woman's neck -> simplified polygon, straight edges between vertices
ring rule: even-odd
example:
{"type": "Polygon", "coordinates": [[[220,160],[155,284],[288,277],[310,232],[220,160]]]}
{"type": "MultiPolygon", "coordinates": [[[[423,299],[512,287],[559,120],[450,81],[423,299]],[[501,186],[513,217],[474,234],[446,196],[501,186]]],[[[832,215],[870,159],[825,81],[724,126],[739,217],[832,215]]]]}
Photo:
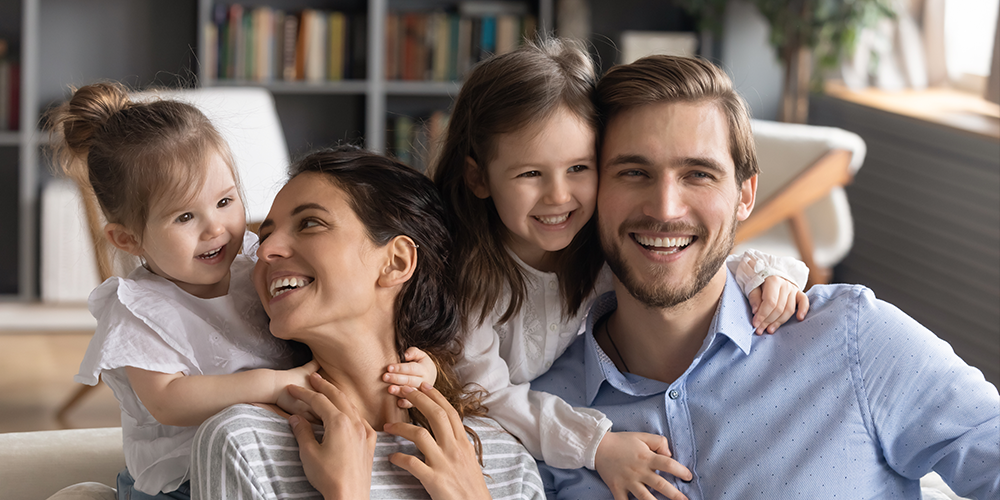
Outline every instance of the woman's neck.
{"type": "Polygon", "coordinates": [[[308,344],[320,366],[319,374],[341,390],[376,431],[381,431],[386,423],[409,421],[408,413],[397,406],[397,398],[388,393],[388,385],[381,380],[389,364],[400,362],[395,350],[394,330],[379,333],[367,328],[355,327],[325,334],[320,341],[310,340],[308,344]]]}

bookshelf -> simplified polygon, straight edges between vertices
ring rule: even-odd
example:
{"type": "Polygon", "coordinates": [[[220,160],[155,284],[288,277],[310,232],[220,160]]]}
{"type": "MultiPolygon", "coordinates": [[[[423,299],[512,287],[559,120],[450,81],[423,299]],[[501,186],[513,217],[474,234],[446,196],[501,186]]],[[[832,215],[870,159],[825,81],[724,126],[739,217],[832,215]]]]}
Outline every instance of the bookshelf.
{"type": "MultiPolygon", "coordinates": [[[[527,19],[532,29],[552,29],[553,0],[447,0],[291,1],[273,0],[241,3],[235,11],[251,21],[234,22],[232,3],[221,4],[212,0],[198,0],[198,58],[216,68],[201,68],[201,85],[250,85],[263,86],[275,94],[280,114],[295,112],[295,106],[313,102],[307,96],[359,100],[363,113],[339,117],[341,122],[317,125],[329,132],[330,143],[346,139],[363,138],[366,148],[386,153],[389,129],[393,116],[411,114],[428,115],[437,109],[447,108],[460,87],[461,76],[453,67],[449,77],[436,74],[427,78],[387,74],[387,55],[394,39],[404,36],[402,26],[398,33],[387,27],[396,18],[401,26],[403,17],[419,17],[428,22],[450,19],[458,27],[458,18],[515,17],[520,22],[527,19]],[[280,16],[297,17],[295,30],[307,24],[305,11],[327,15],[334,11],[346,16],[345,48],[343,78],[309,77],[307,67],[299,67],[297,76],[288,78],[288,66],[279,60],[289,49],[293,39],[288,37],[280,16]],[[234,41],[236,46],[260,50],[260,40],[248,41],[247,29],[273,37],[269,56],[264,56],[265,76],[248,68],[260,62],[259,56],[232,55],[232,48],[218,48],[234,41]],[[264,11],[266,20],[257,25],[258,19],[253,11],[264,11]]],[[[292,156],[323,144],[315,141],[297,142],[294,137],[288,137],[292,156]]]]}
{"type": "MultiPolygon", "coordinates": [[[[254,78],[226,78],[204,71],[211,43],[206,36],[216,2],[209,0],[87,0],[21,0],[0,2],[0,38],[7,39],[11,53],[20,61],[20,115],[17,131],[0,131],[0,210],[18,216],[1,218],[0,233],[17,236],[0,241],[0,301],[36,301],[39,296],[39,211],[42,189],[52,175],[39,122],[45,110],[69,96],[69,86],[80,86],[99,80],[118,80],[138,89],[150,86],[180,87],[261,85],[273,93],[291,155],[295,157],[315,148],[346,141],[361,141],[371,149],[384,152],[391,133],[387,125],[397,116],[421,117],[449,107],[461,84],[457,81],[396,80],[385,76],[386,37],[385,20],[391,12],[455,12],[466,0],[244,0],[244,8],[269,7],[295,13],[305,9],[359,13],[366,17],[364,77],[332,81],[258,81],[254,78]]],[[[554,24],[554,0],[478,0],[476,4],[519,4],[534,17],[538,29],[551,31],[554,24]]]]}

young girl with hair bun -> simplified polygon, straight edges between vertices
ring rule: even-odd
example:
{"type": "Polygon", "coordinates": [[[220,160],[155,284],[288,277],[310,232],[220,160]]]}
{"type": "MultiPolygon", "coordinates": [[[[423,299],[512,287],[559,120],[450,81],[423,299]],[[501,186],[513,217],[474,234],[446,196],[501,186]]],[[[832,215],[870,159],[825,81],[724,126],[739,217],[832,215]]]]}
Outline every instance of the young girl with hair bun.
{"type": "MultiPolygon", "coordinates": [[[[557,468],[596,468],[616,498],[650,498],[650,488],[673,499],[684,497],[655,471],[663,471],[685,480],[692,474],[671,457],[665,437],[650,434],[608,432],[612,423],[598,411],[571,407],[556,396],[530,390],[529,382],[546,371],[582,330],[583,321],[595,297],[611,289],[611,278],[599,250],[594,213],[598,186],[596,145],[597,117],[591,97],[596,81],[593,61],[579,43],[549,38],[479,63],[465,81],[453,107],[442,153],[431,173],[455,222],[452,269],[468,330],[464,358],[455,368],[464,382],[480,384],[489,394],[484,401],[491,416],[522,441],[535,458],[557,468]]],[[[798,303],[801,320],[809,305],[801,291],[808,270],[794,258],[784,261],[752,251],[727,261],[756,308],[755,325],[759,333],[772,330],[792,316],[798,303]],[[768,269],[763,273],[752,272],[759,260],[768,269]]],[[[403,366],[384,376],[388,382],[405,383],[403,366]]],[[[663,242],[662,247],[686,244],[682,242],[663,242]]]]}
{"type": "MultiPolygon", "coordinates": [[[[235,403],[275,403],[291,411],[298,407],[284,389],[291,384],[308,387],[307,378],[319,365],[308,359],[308,351],[273,337],[268,330],[268,321],[251,281],[257,237],[246,230],[246,218],[239,188],[236,168],[226,142],[203,114],[190,104],[167,100],[133,102],[121,84],[100,83],[77,89],[70,101],[52,112],[57,158],[65,173],[87,188],[84,197],[95,197],[107,222],[102,233],[115,248],[141,258],[143,264],[124,278],[112,277],[95,289],[89,299],[89,308],[99,324],[74,380],[94,386],[102,377],[120,402],[126,466],[118,478],[118,498],[189,498],[190,445],[198,425],[212,415],[235,403]]],[[[434,362],[423,359],[430,380],[433,384],[434,362]]]]}

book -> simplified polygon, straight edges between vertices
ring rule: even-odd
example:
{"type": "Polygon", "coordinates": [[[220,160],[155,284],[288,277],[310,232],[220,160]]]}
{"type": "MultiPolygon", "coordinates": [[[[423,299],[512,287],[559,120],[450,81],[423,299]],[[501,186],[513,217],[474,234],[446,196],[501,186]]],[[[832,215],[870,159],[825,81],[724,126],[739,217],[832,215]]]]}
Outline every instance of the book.
{"type": "Polygon", "coordinates": [[[449,79],[449,63],[454,57],[451,53],[451,43],[450,39],[451,27],[449,15],[441,11],[431,14],[433,29],[434,33],[432,37],[433,46],[432,59],[432,80],[437,81],[444,81],[449,79]]]}
{"type": "Polygon", "coordinates": [[[390,11],[386,17],[386,22],[385,33],[386,31],[385,78],[388,80],[396,80],[400,78],[400,65],[402,32],[400,15],[395,12],[390,11]]]}
{"type": "Polygon", "coordinates": [[[325,79],[327,62],[326,54],[327,48],[327,31],[328,23],[326,14],[318,10],[308,9],[303,14],[308,13],[309,19],[308,37],[306,41],[305,56],[306,60],[305,67],[305,79],[310,82],[315,83],[321,82],[325,79]]]}
{"type": "Polygon", "coordinates": [[[492,16],[484,16],[482,19],[481,37],[480,46],[480,52],[478,60],[483,60],[488,58],[495,54],[496,50],[496,17],[492,16]]]}
{"type": "Polygon", "coordinates": [[[328,16],[328,48],[327,79],[333,81],[344,80],[344,66],[347,29],[347,19],[345,14],[341,12],[331,12],[328,16]]]}
{"type": "Polygon", "coordinates": [[[513,51],[520,44],[520,20],[517,16],[509,14],[501,14],[496,17],[496,27],[495,50],[495,54],[504,54],[513,51]]]}
{"type": "Polygon", "coordinates": [[[354,13],[349,16],[349,39],[348,44],[349,62],[346,64],[347,68],[345,78],[358,79],[366,79],[368,36],[367,14],[361,13],[354,13]]]}
{"type": "Polygon", "coordinates": [[[282,79],[289,82],[297,79],[297,61],[296,57],[298,53],[298,29],[299,19],[297,15],[291,14],[286,14],[284,18],[282,50],[282,79]]]}
{"type": "Polygon", "coordinates": [[[229,7],[228,25],[227,64],[225,77],[229,79],[234,79],[239,77],[242,73],[243,66],[242,49],[244,42],[244,37],[242,33],[242,15],[243,9],[241,5],[232,3],[229,7]]]}

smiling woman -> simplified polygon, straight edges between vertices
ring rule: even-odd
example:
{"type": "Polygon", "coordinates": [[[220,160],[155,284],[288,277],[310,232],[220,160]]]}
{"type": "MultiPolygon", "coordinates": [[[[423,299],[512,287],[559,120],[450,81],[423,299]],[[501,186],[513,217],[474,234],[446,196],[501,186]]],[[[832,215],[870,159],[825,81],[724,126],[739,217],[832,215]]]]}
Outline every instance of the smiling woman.
{"type": "Polygon", "coordinates": [[[310,382],[315,391],[290,387],[290,394],[304,403],[294,416],[245,405],[237,405],[204,423],[194,440],[192,493],[207,498],[284,496],[290,494],[359,497],[378,491],[380,499],[417,494],[438,498],[541,498],[542,492],[535,461],[515,439],[486,417],[477,397],[463,390],[452,370],[461,348],[454,292],[445,273],[451,240],[444,210],[434,184],[420,173],[390,159],[347,147],[314,153],[292,166],[290,182],[277,194],[272,209],[260,227],[261,240],[253,280],[275,336],[308,344],[321,370],[310,382]],[[434,385],[400,391],[416,409],[402,410],[380,380],[387,367],[404,359],[404,353],[415,346],[430,356],[437,368],[434,385]],[[322,445],[302,418],[316,416],[324,422],[322,445]],[[222,476],[242,481],[221,481],[222,476]]]}

